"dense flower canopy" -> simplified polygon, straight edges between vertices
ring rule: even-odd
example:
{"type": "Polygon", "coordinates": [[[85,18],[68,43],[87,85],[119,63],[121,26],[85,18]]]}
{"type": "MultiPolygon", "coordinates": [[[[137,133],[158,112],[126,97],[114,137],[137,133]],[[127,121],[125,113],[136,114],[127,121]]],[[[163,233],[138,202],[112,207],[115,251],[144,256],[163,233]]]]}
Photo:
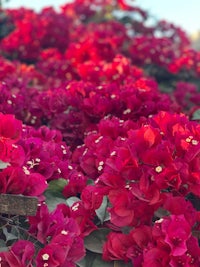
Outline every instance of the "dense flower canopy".
{"type": "Polygon", "coordinates": [[[0,23],[4,29],[0,36],[0,193],[37,197],[38,201],[37,213],[31,216],[0,215],[1,228],[0,233],[0,265],[4,267],[83,267],[110,266],[159,267],[200,266],[200,215],[199,211],[200,191],[200,98],[199,87],[200,65],[200,53],[192,49],[186,34],[178,27],[166,21],[155,21],[154,25],[148,26],[149,14],[135,5],[131,5],[122,0],[77,0],[62,6],[59,12],[49,6],[38,13],[26,8],[1,10],[3,20],[0,23]]]}

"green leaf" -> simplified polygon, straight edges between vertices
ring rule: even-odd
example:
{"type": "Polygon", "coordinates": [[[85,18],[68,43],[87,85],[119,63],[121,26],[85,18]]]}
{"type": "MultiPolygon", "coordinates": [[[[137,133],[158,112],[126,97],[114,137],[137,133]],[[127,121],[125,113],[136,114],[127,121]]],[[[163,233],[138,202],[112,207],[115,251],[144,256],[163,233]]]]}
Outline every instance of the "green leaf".
{"type": "Polygon", "coordinates": [[[46,200],[45,201],[48,207],[49,211],[53,211],[56,207],[57,205],[62,203],[67,204],[66,201],[66,200],[62,194],[61,193],[48,190],[44,193],[44,194],[46,198],[46,200]]]}
{"type": "Polygon", "coordinates": [[[92,263],[91,267],[114,267],[114,263],[112,262],[107,262],[103,261],[102,256],[100,255],[96,255],[96,256],[92,263]]]}
{"type": "Polygon", "coordinates": [[[8,232],[7,227],[3,227],[2,229],[4,236],[5,234],[6,242],[13,240],[17,240],[18,238],[19,237],[14,234],[10,232],[8,232]]]}
{"type": "Polygon", "coordinates": [[[104,196],[101,206],[96,210],[95,211],[97,216],[101,222],[102,224],[106,221],[110,220],[110,215],[107,211],[108,201],[106,196],[104,196]]]}
{"type": "Polygon", "coordinates": [[[127,263],[126,263],[123,261],[114,261],[114,267],[133,267],[132,263],[131,262],[127,263]]]}
{"type": "Polygon", "coordinates": [[[85,248],[90,251],[97,253],[102,253],[103,245],[105,243],[107,235],[109,234],[110,230],[107,228],[103,228],[96,230],[92,232],[89,236],[86,236],[84,240],[85,248]]]}
{"type": "Polygon", "coordinates": [[[87,185],[94,185],[95,184],[94,181],[95,180],[89,179],[87,181],[87,185]]]}
{"type": "Polygon", "coordinates": [[[0,169],[4,169],[8,167],[9,165],[10,167],[10,163],[6,162],[4,162],[0,160],[0,169]]]}
{"type": "Polygon", "coordinates": [[[61,178],[56,180],[50,181],[47,189],[44,194],[46,198],[46,200],[45,201],[49,209],[49,211],[53,211],[56,207],[57,205],[62,203],[67,204],[66,202],[66,198],[63,196],[62,192],[64,188],[67,184],[68,183],[66,179],[61,178]]]}
{"type": "Polygon", "coordinates": [[[76,263],[78,267],[114,267],[114,262],[107,262],[103,261],[102,256],[102,255],[94,253],[87,251],[87,252],[86,256],[82,260],[77,263],[76,263]]]}
{"type": "Polygon", "coordinates": [[[50,181],[48,187],[48,189],[47,190],[59,192],[62,192],[64,188],[68,183],[68,181],[62,178],[59,179],[50,181]]]}
{"type": "Polygon", "coordinates": [[[200,120],[200,109],[198,109],[193,113],[192,118],[192,120],[200,120]]]}
{"type": "Polygon", "coordinates": [[[4,240],[0,239],[0,252],[8,251],[8,247],[6,246],[6,242],[4,240]]]}

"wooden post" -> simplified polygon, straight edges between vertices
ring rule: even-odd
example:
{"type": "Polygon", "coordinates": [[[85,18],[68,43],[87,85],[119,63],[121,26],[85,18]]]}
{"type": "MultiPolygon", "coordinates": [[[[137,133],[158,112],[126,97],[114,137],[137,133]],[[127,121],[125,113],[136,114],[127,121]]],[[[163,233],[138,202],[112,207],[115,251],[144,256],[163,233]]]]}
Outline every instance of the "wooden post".
{"type": "Polygon", "coordinates": [[[36,197],[32,197],[20,195],[6,194],[0,194],[0,213],[3,214],[16,215],[33,216],[35,215],[37,210],[38,204],[38,200],[36,197]]]}

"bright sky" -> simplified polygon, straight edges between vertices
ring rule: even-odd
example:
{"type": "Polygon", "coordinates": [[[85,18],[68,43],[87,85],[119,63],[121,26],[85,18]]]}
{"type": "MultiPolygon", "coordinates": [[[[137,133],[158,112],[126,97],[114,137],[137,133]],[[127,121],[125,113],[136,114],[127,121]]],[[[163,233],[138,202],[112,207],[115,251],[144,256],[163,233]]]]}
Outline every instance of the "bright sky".
{"type": "Polygon", "coordinates": [[[189,0],[191,1],[183,0],[169,0],[165,1],[161,0],[136,0],[136,3],[142,7],[156,17],[160,19],[166,19],[171,22],[172,22],[178,26],[180,26],[189,33],[194,33],[200,30],[200,1],[198,0],[189,0]]]}
{"type": "MultiPolygon", "coordinates": [[[[190,34],[197,32],[200,28],[200,0],[189,0],[191,1],[183,0],[169,0],[165,1],[161,0],[135,0],[135,3],[139,6],[150,12],[155,18],[162,19],[166,19],[171,22],[172,22],[178,26],[180,26],[190,34]]],[[[30,1],[24,0],[9,0],[9,2],[4,4],[4,6],[9,8],[23,6],[33,8],[37,10],[37,11],[46,6],[53,6],[58,7],[68,1],[66,0],[34,0],[30,1]]]]}

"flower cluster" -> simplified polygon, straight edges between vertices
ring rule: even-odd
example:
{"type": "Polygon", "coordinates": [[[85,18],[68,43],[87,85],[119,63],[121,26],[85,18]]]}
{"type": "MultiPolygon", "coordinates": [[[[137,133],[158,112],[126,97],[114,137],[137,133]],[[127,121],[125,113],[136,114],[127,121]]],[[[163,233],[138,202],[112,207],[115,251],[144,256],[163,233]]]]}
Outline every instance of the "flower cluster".
{"type": "Polygon", "coordinates": [[[65,206],[58,206],[54,212],[50,213],[49,212],[46,205],[42,205],[39,209],[35,217],[29,219],[30,225],[30,232],[35,236],[42,246],[37,255],[36,260],[34,256],[35,254],[35,248],[32,242],[25,240],[20,240],[15,243],[11,248],[9,252],[1,252],[1,264],[4,266],[19,266],[28,267],[36,266],[40,267],[47,266],[60,266],[64,267],[66,266],[75,267],[75,262],[84,256],[85,252],[83,242],[83,240],[80,236],[80,231],[78,226],[73,219],[68,217],[68,211],[65,206]]]}
{"type": "Polygon", "coordinates": [[[0,252],[0,266],[39,267],[57,267],[116,266],[123,262],[123,266],[146,267],[174,267],[183,266],[200,267],[200,250],[199,246],[200,220],[199,206],[200,200],[200,95],[198,86],[199,66],[199,52],[193,50],[185,33],[179,28],[165,21],[159,21],[150,27],[147,22],[150,17],[148,13],[136,6],[131,6],[123,0],[116,1],[104,0],[76,0],[61,7],[59,12],[50,7],[44,9],[39,13],[25,8],[1,11],[3,20],[0,24],[5,30],[0,40],[0,193],[36,197],[38,201],[37,213],[33,216],[21,216],[16,225],[7,214],[0,215],[0,244],[5,247],[0,252]]]}

